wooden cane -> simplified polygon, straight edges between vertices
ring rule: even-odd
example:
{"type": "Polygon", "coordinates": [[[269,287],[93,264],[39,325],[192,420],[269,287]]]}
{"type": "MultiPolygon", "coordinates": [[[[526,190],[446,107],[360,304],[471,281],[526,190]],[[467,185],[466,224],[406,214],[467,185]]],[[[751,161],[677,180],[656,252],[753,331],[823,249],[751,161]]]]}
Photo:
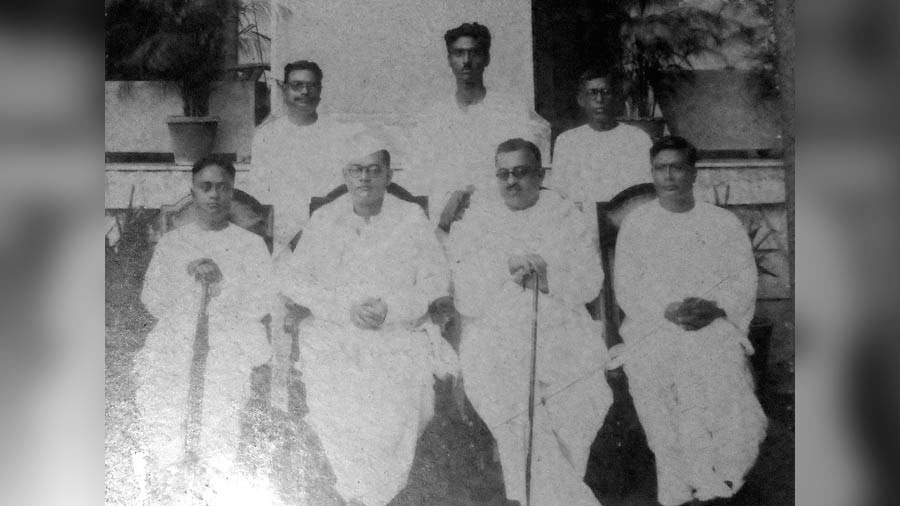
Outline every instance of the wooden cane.
{"type": "Polygon", "coordinates": [[[532,344],[531,349],[530,379],[529,388],[528,415],[528,433],[525,476],[526,488],[526,506],[531,506],[531,481],[532,477],[531,468],[533,448],[534,408],[535,396],[537,341],[538,315],[539,277],[536,271],[533,271],[534,280],[533,299],[532,344]]]}
{"type": "Polygon", "coordinates": [[[206,363],[209,349],[208,308],[210,297],[210,287],[208,282],[203,282],[201,302],[193,345],[193,353],[189,378],[188,407],[185,423],[185,460],[190,466],[196,463],[200,436],[200,430],[202,422],[202,403],[206,363]]]}

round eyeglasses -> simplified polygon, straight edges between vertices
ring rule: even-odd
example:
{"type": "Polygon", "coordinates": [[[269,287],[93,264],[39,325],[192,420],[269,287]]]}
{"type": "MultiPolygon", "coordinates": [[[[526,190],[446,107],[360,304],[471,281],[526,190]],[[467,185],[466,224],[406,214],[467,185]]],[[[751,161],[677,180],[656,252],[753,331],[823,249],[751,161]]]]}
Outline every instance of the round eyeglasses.
{"type": "Polygon", "coordinates": [[[364,173],[369,177],[377,178],[385,174],[387,170],[386,168],[380,165],[376,164],[365,166],[353,164],[346,167],[347,174],[354,178],[360,178],[364,173]]]}
{"type": "Polygon", "coordinates": [[[508,179],[511,174],[514,179],[520,179],[534,173],[536,169],[529,167],[516,167],[511,170],[506,169],[502,169],[498,170],[495,174],[498,180],[503,181],[509,180],[508,179]]]}
{"type": "Polygon", "coordinates": [[[321,83],[302,81],[290,81],[286,83],[289,88],[293,91],[298,92],[305,90],[311,91],[313,92],[321,90],[321,83]]]}

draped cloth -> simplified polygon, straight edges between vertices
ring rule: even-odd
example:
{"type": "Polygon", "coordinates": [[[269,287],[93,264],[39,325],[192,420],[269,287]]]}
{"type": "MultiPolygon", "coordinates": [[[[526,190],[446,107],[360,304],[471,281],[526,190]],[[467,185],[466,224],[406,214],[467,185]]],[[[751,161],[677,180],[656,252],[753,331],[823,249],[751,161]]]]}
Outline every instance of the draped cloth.
{"type": "Polygon", "coordinates": [[[419,152],[413,154],[412,168],[399,175],[397,182],[416,195],[429,195],[430,218],[437,221],[452,191],[465,189],[470,185],[494,193],[494,156],[498,144],[510,138],[520,137],[535,143],[541,149],[543,160],[550,162],[550,124],[533,110],[533,106],[520,97],[489,89],[482,102],[468,106],[464,111],[457,103],[454,95],[433,104],[422,116],[412,135],[413,144],[419,152]]]}
{"type": "Polygon", "coordinates": [[[754,393],[753,381],[746,356],[754,352],[746,336],[755,305],[757,273],[749,238],[740,222],[731,212],[700,201],[688,213],[669,213],[655,200],[636,209],[624,220],[616,247],[615,284],[617,299],[626,316],[620,331],[626,346],[623,359],[636,409],[656,459],[659,503],[674,506],[697,498],[730,497],[742,487],[744,475],[756,460],[759,444],[765,436],[767,420],[754,393]],[[700,330],[688,332],[663,317],[667,304],[695,296],[714,301],[728,314],[700,330]]]}
{"type": "Polygon", "coordinates": [[[218,265],[223,277],[219,285],[220,292],[209,301],[209,350],[204,380],[199,456],[205,461],[216,461],[226,468],[235,463],[239,434],[239,414],[249,396],[251,368],[266,362],[271,354],[261,319],[271,306],[274,294],[271,290],[271,260],[265,244],[259,236],[231,224],[218,231],[203,230],[194,222],[166,233],[159,241],[145,276],[141,298],[148,311],[159,320],[147,337],[143,349],[137,354],[134,367],[137,383],[136,401],[142,416],[142,433],[147,449],[162,468],[175,464],[184,457],[184,429],[194,340],[202,290],[201,284],[187,273],[188,264],[197,259],[210,258],[218,265]]]}
{"type": "Polygon", "coordinates": [[[542,190],[538,202],[528,210],[510,211],[500,200],[475,196],[463,219],[454,225],[446,244],[453,274],[454,294],[459,311],[467,317],[463,327],[460,356],[467,395],[496,438],[503,468],[507,497],[524,503],[528,399],[533,308],[531,292],[512,282],[506,260],[512,254],[537,253],[548,263],[549,293],[539,295],[536,409],[534,436],[532,505],[594,505],[599,504],[583,480],[591,444],[602,424],[613,397],[604,377],[606,354],[601,325],[591,319],[584,305],[598,294],[604,277],[599,257],[592,247],[589,229],[582,213],[553,191],[542,190]]]}
{"type": "Polygon", "coordinates": [[[310,309],[312,316],[300,327],[300,369],[306,389],[309,423],[319,436],[336,477],[336,488],[345,499],[360,501],[368,506],[386,505],[405,485],[419,434],[433,414],[433,375],[446,375],[454,370],[455,353],[436,331],[413,329],[434,299],[448,294],[449,270],[433,232],[420,207],[386,194],[381,213],[367,221],[353,213],[351,197],[345,195],[315,212],[282,275],[281,293],[310,309]],[[370,297],[382,299],[388,307],[385,323],[379,330],[358,329],[350,319],[350,306],[370,297]]]}
{"type": "Polygon", "coordinates": [[[308,206],[311,197],[324,195],[342,183],[341,169],[344,151],[350,138],[365,128],[357,123],[342,123],[329,116],[320,116],[315,123],[305,126],[296,126],[285,116],[269,119],[255,130],[252,146],[252,164],[245,190],[263,203],[273,205],[275,214],[274,225],[275,253],[281,253],[297,232],[302,229],[309,217],[308,206]]]}

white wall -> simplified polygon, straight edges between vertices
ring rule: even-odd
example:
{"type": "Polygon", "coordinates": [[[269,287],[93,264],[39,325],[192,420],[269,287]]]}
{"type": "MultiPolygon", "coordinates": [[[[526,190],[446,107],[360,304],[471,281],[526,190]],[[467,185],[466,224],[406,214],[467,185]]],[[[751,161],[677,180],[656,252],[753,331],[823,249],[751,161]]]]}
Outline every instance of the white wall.
{"type": "MultiPolygon", "coordinates": [[[[179,115],[183,113],[181,98],[175,86],[159,81],[141,81],[129,82],[125,86],[119,81],[106,81],[105,86],[105,152],[171,152],[171,145],[166,119],[170,115],[179,115]]],[[[235,153],[239,162],[249,159],[254,125],[254,87],[252,82],[244,81],[217,82],[210,99],[210,114],[219,116],[221,120],[218,126],[213,153],[235,153]]]]}
{"type": "MultiPolygon", "coordinates": [[[[492,61],[485,74],[486,86],[515,91],[527,97],[533,97],[533,82],[531,28],[531,1],[523,0],[282,0],[292,11],[291,16],[273,22],[272,78],[282,79],[283,66],[290,61],[304,59],[316,61],[322,68],[325,76],[320,112],[356,115],[402,116],[414,113],[431,100],[452,93],[454,86],[452,74],[447,64],[443,35],[445,31],[462,23],[476,21],[489,27],[492,37],[492,61]]],[[[281,97],[277,90],[273,95],[273,111],[280,111],[281,97]]]]}

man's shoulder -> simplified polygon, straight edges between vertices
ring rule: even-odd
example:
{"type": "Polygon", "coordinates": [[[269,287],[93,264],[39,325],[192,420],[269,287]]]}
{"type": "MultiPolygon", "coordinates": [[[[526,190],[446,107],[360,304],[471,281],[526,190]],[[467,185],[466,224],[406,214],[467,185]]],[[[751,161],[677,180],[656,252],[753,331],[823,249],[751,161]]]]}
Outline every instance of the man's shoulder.
{"type": "Polygon", "coordinates": [[[386,193],[384,198],[392,210],[395,216],[406,222],[421,224],[422,223],[428,223],[425,213],[421,206],[416,203],[407,201],[389,193],[386,193]]]}
{"type": "Polygon", "coordinates": [[[586,138],[590,136],[591,132],[589,125],[583,124],[568,129],[558,135],[556,142],[559,143],[566,143],[583,142],[586,138]]]}
{"type": "Polygon", "coordinates": [[[696,202],[697,209],[706,220],[722,227],[729,227],[733,228],[737,227],[744,228],[736,214],[731,211],[720,206],[705,202],[696,202]]]}
{"type": "Polygon", "coordinates": [[[254,136],[263,135],[275,130],[282,128],[283,123],[287,121],[286,116],[270,114],[254,129],[254,136]]]}
{"type": "Polygon", "coordinates": [[[636,126],[624,123],[621,123],[610,133],[618,139],[627,141],[630,145],[637,145],[649,149],[653,142],[649,134],[641,128],[636,126]]]}
{"type": "Polygon", "coordinates": [[[665,211],[660,205],[658,199],[653,199],[637,205],[627,213],[627,215],[623,218],[620,226],[620,230],[629,227],[637,226],[641,228],[646,228],[639,224],[642,224],[652,220],[653,215],[665,211]]]}

